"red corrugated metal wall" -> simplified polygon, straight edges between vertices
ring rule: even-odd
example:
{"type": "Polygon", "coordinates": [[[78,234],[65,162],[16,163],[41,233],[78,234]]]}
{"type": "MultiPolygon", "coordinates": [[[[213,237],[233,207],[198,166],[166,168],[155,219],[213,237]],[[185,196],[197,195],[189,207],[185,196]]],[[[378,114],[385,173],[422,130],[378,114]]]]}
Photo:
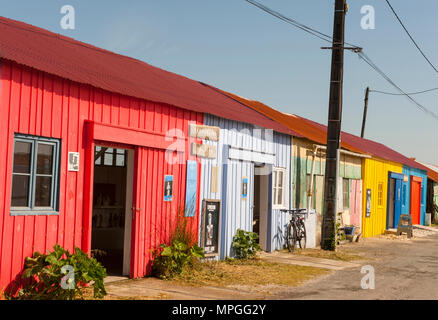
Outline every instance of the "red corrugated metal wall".
{"type": "MultiPolygon", "coordinates": [[[[83,85],[7,61],[3,60],[0,66],[1,75],[0,119],[0,291],[10,284],[11,280],[18,276],[23,266],[24,258],[36,251],[44,252],[57,243],[70,250],[77,246],[81,248],[88,247],[83,241],[84,191],[89,180],[84,175],[85,169],[87,136],[84,132],[84,122],[88,120],[163,133],[172,128],[180,128],[187,136],[189,120],[202,124],[203,118],[202,114],[188,111],[167,105],[154,103],[107,92],[87,85],[83,85]],[[61,139],[60,191],[59,202],[60,214],[55,216],[10,216],[11,187],[14,133],[29,134],[61,139]],[[80,152],[80,172],[67,172],[67,155],[69,151],[80,152]]],[[[146,209],[135,225],[136,246],[134,276],[143,276],[151,258],[150,249],[168,238],[172,219],[176,212],[178,201],[184,202],[186,165],[171,165],[166,163],[164,150],[141,147],[136,147],[137,173],[141,174],[136,180],[138,184],[134,188],[139,207],[146,209]],[[174,174],[174,201],[164,204],[162,187],[164,174],[174,174]]],[[[191,222],[196,233],[199,216],[199,212],[191,222]]],[[[190,159],[189,152],[184,152],[184,160],[190,159]]]]}

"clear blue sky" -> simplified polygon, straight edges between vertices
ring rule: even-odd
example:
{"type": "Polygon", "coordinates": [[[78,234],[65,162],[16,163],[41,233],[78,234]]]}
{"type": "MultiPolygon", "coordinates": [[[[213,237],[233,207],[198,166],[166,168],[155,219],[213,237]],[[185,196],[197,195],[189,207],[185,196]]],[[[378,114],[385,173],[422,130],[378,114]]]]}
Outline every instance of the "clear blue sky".
{"type": "MultiPolygon", "coordinates": [[[[242,0],[198,0],[62,1],[52,0],[42,1],[0,0],[0,15],[32,24],[94,45],[139,59],[161,68],[199,80],[248,98],[259,100],[282,111],[296,114],[326,124],[328,106],[330,67],[330,52],[319,48],[328,44],[271,16],[242,0]],[[67,4],[73,5],[76,12],[76,30],[62,30],[60,8],[67,4]]],[[[438,87],[438,76],[416,50],[383,0],[350,0],[346,26],[346,40],[362,46],[367,54],[406,92],[416,91],[438,87]],[[376,13],[376,30],[363,30],[360,26],[361,15],[360,10],[363,5],[374,5],[376,13]]],[[[424,162],[438,163],[438,120],[421,112],[404,97],[387,96],[371,93],[365,137],[381,142],[408,156],[424,162]]],[[[345,52],[343,130],[359,135],[362,121],[364,90],[369,85],[372,89],[395,92],[393,88],[354,54],[345,52]]],[[[392,0],[393,5],[417,41],[432,61],[438,65],[438,43],[437,39],[438,21],[438,0],[403,1],[392,0]]],[[[290,17],[331,35],[334,0],[258,0],[264,4],[290,17]]],[[[438,91],[413,97],[438,114],[438,91]]]]}

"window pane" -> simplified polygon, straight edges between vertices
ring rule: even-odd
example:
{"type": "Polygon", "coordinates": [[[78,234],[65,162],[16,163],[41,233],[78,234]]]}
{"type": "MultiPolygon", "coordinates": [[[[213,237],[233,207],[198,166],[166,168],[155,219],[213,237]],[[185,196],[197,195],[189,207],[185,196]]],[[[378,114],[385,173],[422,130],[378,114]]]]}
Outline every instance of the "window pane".
{"type": "Polygon", "coordinates": [[[45,144],[40,143],[38,144],[37,159],[37,174],[46,174],[51,175],[52,173],[53,158],[54,146],[52,145],[45,144]]]}
{"type": "Polygon", "coordinates": [[[283,171],[278,171],[278,187],[282,188],[283,186],[283,171]]]}
{"type": "Polygon", "coordinates": [[[14,150],[14,157],[13,172],[16,173],[30,173],[31,154],[31,150],[32,144],[27,142],[16,141],[15,143],[14,150]]]}
{"type": "Polygon", "coordinates": [[[105,153],[104,156],[104,165],[112,166],[113,164],[113,154],[111,153],[105,153]]]}
{"type": "Polygon", "coordinates": [[[284,204],[283,203],[282,199],[283,189],[281,188],[279,188],[277,192],[278,196],[277,204],[280,205],[284,204]]]}
{"type": "Polygon", "coordinates": [[[35,207],[50,207],[51,205],[51,183],[52,177],[38,176],[36,177],[35,190],[35,207]]]}
{"type": "Polygon", "coordinates": [[[125,164],[125,156],[124,154],[120,155],[122,154],[117,154],[116,159],[116,166],[124,166],[125,164]]]}
{"type": "Polygon", "coordinates": [[[275,169],[273,172],[273,186],[276,187],[277,187],[277,172],[275,169]]]}
{"type": "Polygon", "coordinates": [[[24,175],[13,175],[12,182],[12,201],[11,206],[14,207],[28,207],[29,203],[29,184],[30,176],[24,175]]]}
{"type": "Polygon", "coordinates": [[[343,205],[344,209],[348,209],[349,207],[349,194],[350,196],[349,187],[349,179],[345,179],[344,177],[343,182],[343,205]]]}
{"type": "Polygon", "coordinates": [[[274,187],[273,190],[273,200],[274,198],[273,202],[275,202],[272,204],[277,205],[277,188],[274,187]]]}

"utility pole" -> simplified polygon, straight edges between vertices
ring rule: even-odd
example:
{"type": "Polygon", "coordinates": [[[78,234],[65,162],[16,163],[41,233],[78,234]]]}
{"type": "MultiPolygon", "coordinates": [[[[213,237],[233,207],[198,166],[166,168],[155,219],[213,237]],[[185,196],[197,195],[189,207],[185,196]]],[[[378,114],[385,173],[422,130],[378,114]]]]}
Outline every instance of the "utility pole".
{"type": "Polygon", "coordinates": [[[364,136],[365,127],[366,123],[367,111],[368,103],[369,91],[369,87],[367,87],[366,90],[364,102],[364,107],[363,120],[361,132],[361,138],[365,137],[364,136]]]}
{"type": "Polygon", "coordinates": [[[343,72],[344,50],[344,41],[345,19],[346,12],[348,8],[345,0],[336,0],[335,5],[333,34],[332,53],[330,96],[328,118],[326,160],[325,177],[324,208],[322,228],[321,248],[325,250],[335,250],[336,246],[336,226],[337,208],[337,187],[339,171],[339,156],[341,129],[342,109],[343,72]]]}

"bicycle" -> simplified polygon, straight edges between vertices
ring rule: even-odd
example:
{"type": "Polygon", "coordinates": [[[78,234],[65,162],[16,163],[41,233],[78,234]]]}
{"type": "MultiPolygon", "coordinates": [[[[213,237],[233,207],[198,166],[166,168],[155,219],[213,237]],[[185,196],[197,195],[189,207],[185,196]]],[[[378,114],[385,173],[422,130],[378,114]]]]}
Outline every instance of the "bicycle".
{"type": "Polygon", "coordinates": [[[304,221],[308,214],[307,209],[282,209],[279,211],[288,213],[292,215],[288,224],[287,229],[286,241],[289,252],[294,253],[297,242],[301,250],[306,248],[306,242],[307,238],[305,225],[304,221]]]}

